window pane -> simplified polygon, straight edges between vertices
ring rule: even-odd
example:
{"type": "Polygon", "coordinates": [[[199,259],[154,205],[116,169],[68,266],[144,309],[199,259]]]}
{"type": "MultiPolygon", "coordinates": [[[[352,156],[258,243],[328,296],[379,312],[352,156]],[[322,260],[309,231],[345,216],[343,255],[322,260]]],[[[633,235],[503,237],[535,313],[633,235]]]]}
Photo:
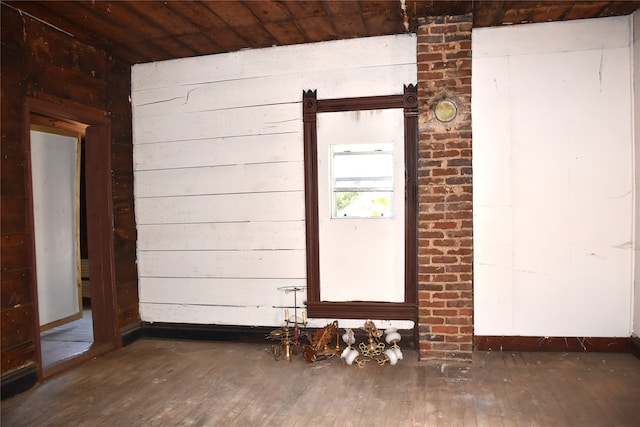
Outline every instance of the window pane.
{"type": "Polygon", "coordinates": [[[343,190],[350,189],[354,191],[361,190],[365,191],[369,190],[370,191],[384,189],[390,191],[393,189],[393,181],[391,177],[373,177],[369,179],[348,178],[336,179],[335,185],[335,189],[339,189],[343,190]]]}
{"type": "Polygon", "coordinates": [[[334,191],[335,217],[392,217],[393,195],[393,191],[346,192],[342,191],[334,191]]]}
{"type": "Polygon", "coordinates": [[[334,165],[333,172],[336,179],[348,177],[358,177],[362,178],[379,177],[393,177],[393,153],[381,153],[370,152],[368,153],[348,153],[334,154],[334,165]]]}
{"type": "Polygon", "coordinates": [[[333,217],[391,217],[393,213],[393,144],[344,144],[331,146],[332,154],[333,217]]]}

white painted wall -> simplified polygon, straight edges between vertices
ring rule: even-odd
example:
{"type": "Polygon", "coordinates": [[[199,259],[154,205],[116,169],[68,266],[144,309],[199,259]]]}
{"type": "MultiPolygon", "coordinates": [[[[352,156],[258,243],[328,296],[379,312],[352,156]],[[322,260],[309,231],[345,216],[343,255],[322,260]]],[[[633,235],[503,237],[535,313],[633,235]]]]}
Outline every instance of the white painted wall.
{"type": "Polygon", "coordinates": [[[479,29],[473,31],[473,62],[474,268],[475,334],[481,335],[568,336],[630,336],[631,328],[633,284],[633,224],[634,220],[631,58],[631,20],[624,17],[479,29]]]}
{"type": "Polygon", "coordinates": [[[39,318],[40,326],[45,326],[57,321],[79,315],[81,299],[80,295],[78,244],[78,138],[41,131],[32,130],[30,134],[31,168],[33,198],[36,262],[39,318]]]}
{"type": "MultiPolygon", "coordinates": [[[[281,325],[283,320],[282,307],[293,304],[293,296],[277,289],[286,286],[306,286],[302,105],[302,90],[317,89],[319,98],[329,98],[400,94],[404,84],[416,82],[416,35],[402,35],[243,51],[225,54],[135,65],[132,70],[132,90],[135,196],[138,231],[138,262],[141,317],[143,321],[187,323],[247,325],[281,325]]],[[[326,319],[314,319],[311,326],[324,326],[326,319]]]]}
{"type": "Polygon", "coordinates": [[[634,246],[635,250],[634,277],[634,291],[633,332],[636,336],[640,336],[640,252],[639,248],[640,242],[640,223],[639,219],[640,211],[640,196],[638,192],[640,189],[640,86],[640,11],[636,11],[632,16],[633,22],[633,66],[634,98],[634,137],[635,159],[634,171],[635,173],[635,187],[634,191],[635,203],[635,241],[634,246]]]}

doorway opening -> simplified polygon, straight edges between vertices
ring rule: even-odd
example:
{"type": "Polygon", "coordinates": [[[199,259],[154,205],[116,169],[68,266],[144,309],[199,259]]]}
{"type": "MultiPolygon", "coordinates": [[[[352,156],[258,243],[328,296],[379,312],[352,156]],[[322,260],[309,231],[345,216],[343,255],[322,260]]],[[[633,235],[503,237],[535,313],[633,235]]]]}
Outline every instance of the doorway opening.
{"type": "Polygon", "coordinates": [[[32,242],[34,313],[34,333],[40,380],[121,346],[116,311],[112,225],[110,122],[104,112],[62,102],[28,98],[26,104],[27,151],[29,194],[29,211],[32,242]],[[49,177],[41,173],[42,169],[54,175],[61,174],[68,184],[52,189],[48,184],[49,177]],[[65,309],[52,308],[52,302],[65,293],[65,309]],[[60,228],[53,221],[57,215],[70,231],[60,234],[60,228]],[[68,270],[61,280],[51,280],[63,267],[68,270]],[[61,136],[57,145],[48,145],[46,138],[61,136]],[[47,229],[50,235],[49,249],[43,250],[42,241],[46,241],[47,229]],[[42,206],[41,199],[50,200],[42,206]],[[48,281],[52,289],[45,289],[48,281]],[[64,213],[64,205],[70,212],[64,213]],[[56,252],[63,257],[52,256],[56,252]]]}
{"type": "Polygon", "coordinates": [[[42,369],[46,371],[56,365],[87,351],[93,343],[93,330],[88,250],[87,246],[85,165],[84,158],[86,125],[58,120],[53,122],[55,127],[50,126],[52,119],[33,113],[30,120],[31,185],[32,189],[38,304],[42,369]]]}

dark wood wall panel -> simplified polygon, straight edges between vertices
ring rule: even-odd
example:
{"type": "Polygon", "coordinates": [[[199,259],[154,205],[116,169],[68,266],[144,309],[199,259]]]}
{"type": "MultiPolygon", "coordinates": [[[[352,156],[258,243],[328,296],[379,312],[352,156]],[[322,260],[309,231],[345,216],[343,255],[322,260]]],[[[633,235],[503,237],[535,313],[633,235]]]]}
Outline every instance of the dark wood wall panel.
{"type": "Polygon", "coordinates": [[[136,238],[133,200],[132,143],[130,93],[130,65],[97,47],[84,44],[64,33],[30,18],[3,4],[1,12],[1,62],[2,70],[1,91],[2,162],[0,195],[1,223],[2,230],[0,253],[2,263],[1,280],[1,372],[2,377],[20,368],[37,364],[36,347],[35,302],[32,287],[34,269],[32,239],[30,235],[26,147],[24,138],[28,134],[25,104],[27,98],[43,99],[61,104],[101,111],[111,121],[111,143],[110,152],[111,171],[114,226],[113,233],[115,260],[114,265],[116,289],[117,318],[111,327],[121,331],[139,326],[136,258],[136,238]]]}
{"type": "MultiPolygon", "coordinates": [[[[21,233],[25,228],[26,223],[25,220],[25,214],[23,208],[24,200],[25,200],[24,196],[8,194],[9,195],[2,194],[2,216],[0,220],[0,228],[2,231],[3,236],[7,234],[16,232],[21,233]]],[[[3,270],[5,269],[4,262],[3,263],[3,270]]],[[[16,180],[21,180],[18,176],[16,180]]]]}
{"type": "Polygon", "coordinates": [[[0,357],[0,361],[3,371],[9,373],[14,371],[27,365],[32,365],[31,361],[36,360],[36,355],[35,344],[33,340],[30,340],[22,344],[11,348],[3,348],[0,357]]]}
{"type": "Polygon", "coordinates": [[[24,283],[30,281],[30,271],[26,269],[19,270],[1,271],[0,274],[0,303],[1,301],[0,310],[6,310],[16,306],[30,304],[33,298],[31,288],[23,286],[24,283]]]}
{"type": "Polygon", "coordinates": [[[3,350],[17,347],[32,340],[33,318],[32,303],[25,305],[17,305],[1,312],[3,330],[5,326],[11,328],[11,333],[2,333],[1,344],[3,350]]]}

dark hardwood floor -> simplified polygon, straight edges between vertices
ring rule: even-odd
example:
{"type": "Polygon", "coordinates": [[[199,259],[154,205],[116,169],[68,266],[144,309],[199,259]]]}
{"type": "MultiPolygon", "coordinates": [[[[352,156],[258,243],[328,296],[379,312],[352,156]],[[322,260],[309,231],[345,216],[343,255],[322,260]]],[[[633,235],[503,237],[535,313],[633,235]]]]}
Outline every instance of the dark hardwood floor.
{"type": "Polygon", "coordinates": [[[122,349],[90,361],[73,370],[56,376],[28,391],[2,402],[1,426],[361,426],[640,426],[640,361],[630,354],[474,352],[472,364],[419,362],[415,350],[404,349],[405,358],[395,366],[370,365],[363,368],[345,365],[338,359],[308,364],[300,357],[290,361],[276,361],[267,350],[270,345],[215,342],[142,339],[122,349]]]}

